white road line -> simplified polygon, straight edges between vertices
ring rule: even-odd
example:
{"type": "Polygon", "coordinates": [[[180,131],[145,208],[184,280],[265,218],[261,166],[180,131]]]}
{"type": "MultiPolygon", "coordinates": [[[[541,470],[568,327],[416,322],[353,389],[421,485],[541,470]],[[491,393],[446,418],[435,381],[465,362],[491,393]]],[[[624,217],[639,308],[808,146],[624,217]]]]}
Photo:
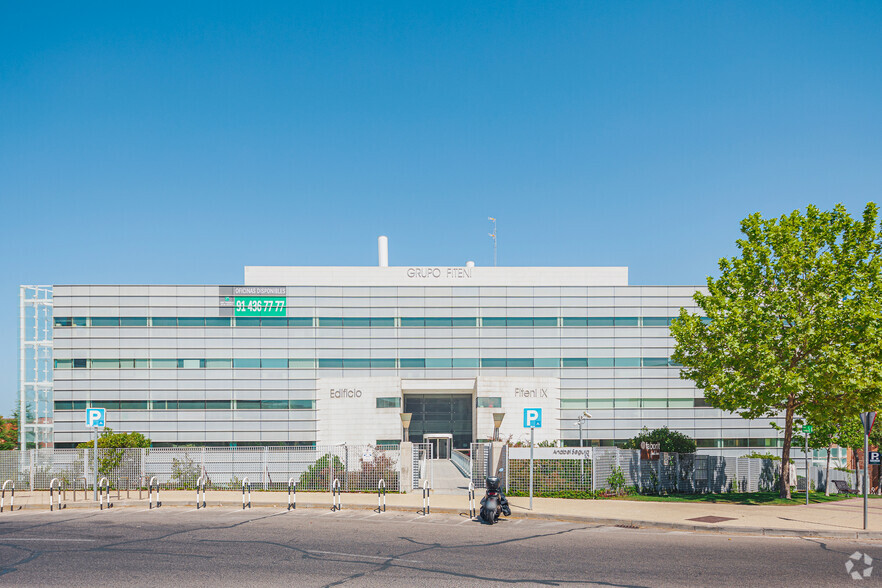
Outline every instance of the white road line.
{"type": "Polygon", "coordinates": [[[308,553],[327,555],[335,555],[340,556],[360,558],[377,559],[386,561],[387,560],[393,560],[414,563],[424,563],[420,560],[412,560],[400,558],[392,556],[374,556],[358,554],[313,550],[307,550],[308,553]]]}
{"type": "Polygon", "coordinates": [[[7,541],[35,541],[58,542],[95,542],[95,539],[60,538],[31,538],[9,537],[0,536],[0,543],[7,541]]]}

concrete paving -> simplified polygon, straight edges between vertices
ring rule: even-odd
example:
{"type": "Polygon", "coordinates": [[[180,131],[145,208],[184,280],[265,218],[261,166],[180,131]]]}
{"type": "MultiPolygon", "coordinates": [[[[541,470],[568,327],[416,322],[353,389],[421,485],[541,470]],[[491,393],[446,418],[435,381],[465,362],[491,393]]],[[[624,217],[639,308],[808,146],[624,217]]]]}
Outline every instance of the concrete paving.
{"type": "MultiPolygon", "coordinates": [[[[882,500],[871,499],[869,505],[869,525],[867,531],[863,531],[862,499],[858,498],[830,503],[787,506],[752,506],[729,504],[671,502],[647,502],[623,500],[579,500],[534,498],[532,511],[527,498],[510,498],[513,518],[538,518],[626,526],[766,535],[786,535],[882,539],[882,500]],[[690,520],[708,516],[728,519],[710,523],[690,520]]],[[[429,506],[437,513],[467,513],[469,508],[466,496],[432,493],[429,506]]],[[[387,509],[415,513],[423,508],[422,495],[418,492],[409,494],[387,494],[387,509]]],[[[344,509],[377,509],[378,498],[375,493],[347,493],[342,496],[344,509]]],[[[48,492],[20,493],[15,496],[15,508],[48,510],[48,492]]],[[[288,499],[287,493],[254,491],[251,504],[255,507],[285,507],[288,499]]],[[[209,490],[206,495],[207,506],[241,506],[241,492],[209,490]]],[[[332,501],[329,493],[300,493],[296,496],[297,506],[330,509],[332,501]]],[[[160,500],[167,506],[196,504],[195,491],[161,491],[160,500]]],[[[146,491],[138,501],[138,492],[134,491],[127,501],[123,491],[119,500],[111,493],[116,508],[127,506],[146,506],[146,491]]],[[[81,490],[75,503],[68,492],[67,507],[96,509],[97,503],[85,501],[81,490]]],[[[6,512],[10,508],[7,495],[6,512]]]]}
{"type": "Polygon", "coordinates": [[[467,494],[470,478],[464,476],[456,466],[449,460],[433,460],[432,464],[433,470],[432,474],[433,478],[432,483],[433,489],[436,494],[447,494],[464,496],[467,494]]]}
{"type": "Polygon", "coordinates": [[[455,514],[418,515],[405,511],[379,513],[345,507],[342,511],[308,509],[212,507],[206,510],[185,507],[92,509],[18,510],[0,517],[0,586],[275,586],[427,586],[438,587],[523,585],[528,586],[779,586],[783,584],[816,587],[855,585],[845,565],[862,572],[868,568],[861,555],[857,561],[851,557],[856,552],[877,560],[882,556],[882,543],[863,540],[758,537],[726,534],[717,535],[636,529],[557,521],[506,519],[491,527],[455,514]]]}

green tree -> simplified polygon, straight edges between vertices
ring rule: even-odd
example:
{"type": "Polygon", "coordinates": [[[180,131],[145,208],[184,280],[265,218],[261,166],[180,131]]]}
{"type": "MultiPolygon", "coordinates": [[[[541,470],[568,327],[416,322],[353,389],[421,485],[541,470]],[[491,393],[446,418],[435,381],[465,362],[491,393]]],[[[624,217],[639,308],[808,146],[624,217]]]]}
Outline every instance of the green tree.
{"type": "Polygon", "coordinates": [[[741,222],[742,238],[736,242],[741,255],[719,260],[720,277],[707,279],[708,294],[697,292],[693,298],[707,318],[682,310],[670,329],[677,343],[672,357],[683,366],[680,377],[695,381],[710,405],[751,418],[784,416],[781,495],[790,498],[790,487],[787,478],[795,417],[805,412],[820,414],[831,407],[850,415],[879,405],[880,359],[880,263],[880,234],[877,227],[878,206],[869,202],[861,220],[853,220],[841,204],[824,213],[814,206],[776,219],[763,219],[757,212],[741,222]]]}
{"type": "Polygon", "coordinates": [[[682,453],[693,453],[696,449],[696,444],[694,440],[686,435],[678,431],[671,431],[667,426],[649,431],[645,426],[641,433],[621,444],[621,448],[626,449],[640,449],[641,442],[659,443],[661,452],[682,453]]]}
{"type": "MultiPolygon", "coordinates": [[[[123,433],[114,433],[112,429],[107,426],[98,439],[98,448],[149,448],[151,445],[151,440],[142,434],[137,432],[123,433]]],[[[85,449],[94,447],[94,441],[89,441],[78,444],[77,448],[85,449]]]]}
{"type": "MultiPolygon", "coordinates": [[[[98,439],[98,448],[106,450],[99,453],[98,472],[103,475],[110,476],[112,472],[121,466],[126,456],[125,448],[150,448],[151,440],[139,432],[121,433],[114,433],[112,429],[107,426],[98,439]]],[[[77,449],[89,449],[94,447],[94,441],[79,443],[77,449]]],[[[129,463],[134,458],[130,456],[129,463]]]]}
{"type": "Polygon", "coordinates": [[[8,418],[0,416],[0,450],[13,450],[19,448],[19,425],[18,418],[8,418]]]}

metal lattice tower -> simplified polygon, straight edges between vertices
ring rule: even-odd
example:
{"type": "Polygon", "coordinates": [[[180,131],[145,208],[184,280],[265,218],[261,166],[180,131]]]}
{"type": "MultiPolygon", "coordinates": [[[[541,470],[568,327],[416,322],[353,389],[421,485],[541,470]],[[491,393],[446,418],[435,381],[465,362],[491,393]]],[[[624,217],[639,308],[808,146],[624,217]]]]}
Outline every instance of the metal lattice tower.
{"type": "Polygon", "coordinates": [[[22,450],[32,447],[52,447],[54,427],[53,420],[53,400],[54,396],[53,377],[53,298],[51,286],[21,285],[20,290],[20,372],[19,376],[21,425],[20,432],[20,442],[22,450]]]}

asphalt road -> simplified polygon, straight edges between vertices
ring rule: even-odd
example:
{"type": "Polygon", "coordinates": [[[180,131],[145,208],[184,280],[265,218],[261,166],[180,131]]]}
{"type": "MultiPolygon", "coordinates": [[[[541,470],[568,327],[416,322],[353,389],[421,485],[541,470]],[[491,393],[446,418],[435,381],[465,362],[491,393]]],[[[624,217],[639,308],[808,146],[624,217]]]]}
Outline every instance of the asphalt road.
{"type": "MultiPolygon", "coordinates": [[[[159,585],[218,586],[284,585],[289,586],[488,586],[508,584],[530,585],[677,586],[804,586],[867,585],[882,581],[882,567],[875,578],[856,584],[845,571],[846,560],[857,550],[882,559],[882,542],[755,537],[640,530],[532,520],[504,520],[490,527],[461,516],[438,514],[420,517],[416,513],[305,509],[289,512],[264,507],[246,511],[229,508],[190,509],[165,507],[150,511],[140,508],[46,512],[19,511],[0,514],[0,585],[31,586],[155,586],[159,585]]],[[[854,569],[865,569],[862,561],[854,569]]]]}

